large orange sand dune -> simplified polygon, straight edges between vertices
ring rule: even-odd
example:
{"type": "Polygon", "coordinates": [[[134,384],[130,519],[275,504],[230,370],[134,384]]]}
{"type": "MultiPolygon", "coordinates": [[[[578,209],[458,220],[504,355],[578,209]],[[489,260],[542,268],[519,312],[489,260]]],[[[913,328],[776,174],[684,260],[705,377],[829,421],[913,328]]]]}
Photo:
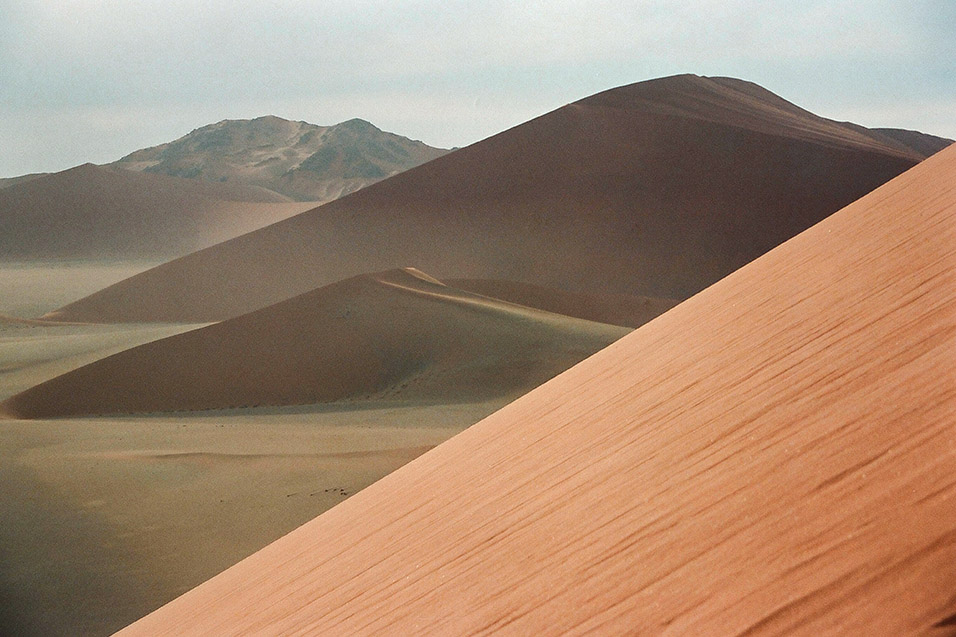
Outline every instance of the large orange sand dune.
{"type": "Polygon", "coordinates": [[[833,216],[220,575],[130,627],[123,635],[198,634],[525,634],[602,633],[794,635],[951,634],[956,620],[956,190],[956,149],[946,150],[833,216]]]}
{"type": "Polygon", "coordinates": [[[678,76],[622,87],[580,101],[301,215],[145,272],[63,308],[53,316],[64,320],[205,322],[239,315],[351,276],[413,264],[440,278],[502,279],[577,291],[685,299],[917,163],[926,155],[911,146],[877,132],[820,118],[751,83],[731,79],[678,76]]]}

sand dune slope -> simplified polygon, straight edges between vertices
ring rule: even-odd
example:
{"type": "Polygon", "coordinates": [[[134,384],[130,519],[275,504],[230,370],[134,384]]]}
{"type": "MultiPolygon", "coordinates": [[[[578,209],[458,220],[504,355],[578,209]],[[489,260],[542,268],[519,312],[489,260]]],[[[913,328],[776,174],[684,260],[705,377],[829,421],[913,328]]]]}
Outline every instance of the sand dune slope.
{"type": "Polygon", "coordinates": [[[685,299],[917,163],[924,155],[888,137],[818,117],[751,83],[731,79],[679,76],[622,87],[580,101],[283,222],[153,269],[60,309],[57,318],[99,321],[211,321],[239,315],[353,275],[414,264],[438,278],[502,279],[576,291],[685,299]]]}
{"type": "Polygon", "coordinates": [[[19,183],[24,183],[44,176],[50,173],[32,173],[14,177],[0,178],[0,189],[15,185],[19,183]]]}
{"type": "Polygon", "coordinates": [[[755,635],[950,634],[956,619],[956,359],[956,150],[950,148],[505,408],[227,571],[130,627],[123,635],[196,634],[465,634],[498,632],[508,634],[621,633],[755,635]]]}
{"type": "Polygon", "coordinates": [[[304,404],[375,397],[418,401],[441,400],[459,402],[520,395],[628,333],[627,329],[552,314],[452,289],[412,268],[348,279],[242,317],[131,349],[60,376],[10,398],[0,408],[12,416],[35,418],[73,415],[190,410],[251,406],[304,404]]]}
{"type": "Polygon", "coordinates": [[[100,260],[121,259],[125,261],[170,259],[262,227],[308,209],[309,204],[293,203],[287,198],[261,188],[231,184],[206,183],[158,175],[136,173],[86,164],[69,170],[39,177],[0,189],[0,261],[75,260],[100,260]]]}

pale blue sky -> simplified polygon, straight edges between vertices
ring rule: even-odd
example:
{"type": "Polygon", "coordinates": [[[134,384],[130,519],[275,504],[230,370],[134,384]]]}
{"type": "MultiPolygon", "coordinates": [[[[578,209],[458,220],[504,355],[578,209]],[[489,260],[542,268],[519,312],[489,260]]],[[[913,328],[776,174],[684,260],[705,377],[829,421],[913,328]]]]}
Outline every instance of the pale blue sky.
{"type": "Polygon", "coordinates": [[[528,2],[429,0],[403,2],[323,0],[0,0],[0,176],[64,169],[87,161],[106,163],[136,149],[174,139],[199,126],[219,120],[271,114],[325,125],[360,116],[383,128],[439,146],[466,145],[582,97],[612,87],[675,73],[733,76],[751,80],[818,114],[871,126],[899,126],[956,138],[956,0],[831,0],[827,1],[709,0],[686,2],[605,0],[528,2]]]}

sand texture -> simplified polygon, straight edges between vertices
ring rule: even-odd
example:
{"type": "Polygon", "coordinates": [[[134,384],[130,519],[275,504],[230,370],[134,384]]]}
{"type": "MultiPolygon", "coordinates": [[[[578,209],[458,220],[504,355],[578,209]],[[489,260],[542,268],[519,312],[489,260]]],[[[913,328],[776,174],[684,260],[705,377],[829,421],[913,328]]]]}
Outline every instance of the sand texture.
{"type": "Polygon", "coordinates": [[[950,634],[956,619],[956,365],[956,147],[928,160],[266,548],[130,627],[122,635],[207,634],[558,634],[605,633],[788,635],[950,634]]]}
{"type": "Polygon", "coordinates": [[[20,419],[119,413],[138,413],[304,404],[377,399],[447,402],[474,402],[521,395],[628,333],[628,329],[545,312],[453,289],[412,268],[352,278],[241,317],[121,352],[40,384],[0,403],[0,411],[20,419]]]}
{"type": "Polygon", "coordinates": [[[206,322],[238,316],[330,283],[363,273],[414,265],[438,278],[501,279],[587,293],[621,294],[683,300],[911,167],[925,156],[914,148],[885,135],[819,118],[752,84],[737,79],[679,76],[622,87],[585,99],[305,213],[147,271],[60,309],[54,316],[65,320],[206,322]]]}
{"type": "Polygon", "coordinates": [[[0,189],[0,262],[33,262],[46,260],[127,261],[151,260],[155,262],[173,258],[265,226],[313,207],[309,204],[292,202],[282,195],[257,187],[187,180],[161,175],[138,173],[86,164],[62,172],[41,176],[0,189]]]}

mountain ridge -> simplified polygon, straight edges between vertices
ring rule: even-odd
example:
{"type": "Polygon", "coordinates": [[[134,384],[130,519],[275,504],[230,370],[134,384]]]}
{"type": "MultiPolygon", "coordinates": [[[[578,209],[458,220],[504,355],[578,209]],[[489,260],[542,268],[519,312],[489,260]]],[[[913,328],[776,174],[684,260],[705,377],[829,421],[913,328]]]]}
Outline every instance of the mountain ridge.
{"type": "Polygon", "coordinates": [[[110,164],[115,167],[209,181],[229,181],[264,187],[296,200],[325,202],[355,191],[367,185],[445,154],[447,150],[430,147],[422,142],[384,131],[366,120],[354,118],[328,127],[267,115],[251,119],[226,119],[200,127],[173,141],[135,151],[110,164]]]}

